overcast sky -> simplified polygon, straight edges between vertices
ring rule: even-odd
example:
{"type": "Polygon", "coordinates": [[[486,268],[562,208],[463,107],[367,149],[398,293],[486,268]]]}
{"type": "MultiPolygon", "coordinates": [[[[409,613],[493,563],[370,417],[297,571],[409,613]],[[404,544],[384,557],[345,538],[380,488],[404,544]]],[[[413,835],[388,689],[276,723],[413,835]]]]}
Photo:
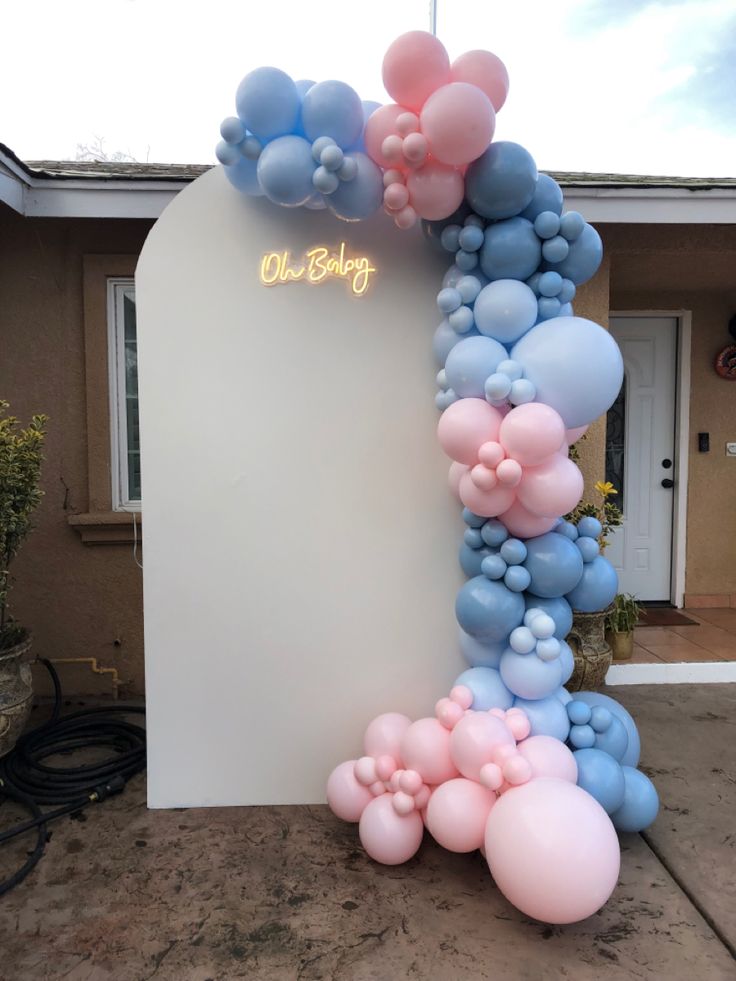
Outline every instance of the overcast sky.
{"type": "MultiPolygon", "coordinates": [[[[429,0],[299,0],[204,0],[38,0],[2,5],[3,51],[0,61],[0,139],[24,159],[74,159],[77,147],[103,137],[107,151],[123,151],[142,161],[212,163],[220,119],[234,111],[234,92],[241,77],[253,68],[270,63],[298,78],[340,78],[355,87],[362,98],[389,101],[381,84],[381,60],[387,45],[401,32],[429,27],[429,0]]],[[[543,169],[736,177],[736,2],[723,0],[438,0],[438,34],[453,58],[469,48],[490,48],[506,62],[511,78],[510,96],[498,119],[497,137],[524,143],[543,169]]]]}

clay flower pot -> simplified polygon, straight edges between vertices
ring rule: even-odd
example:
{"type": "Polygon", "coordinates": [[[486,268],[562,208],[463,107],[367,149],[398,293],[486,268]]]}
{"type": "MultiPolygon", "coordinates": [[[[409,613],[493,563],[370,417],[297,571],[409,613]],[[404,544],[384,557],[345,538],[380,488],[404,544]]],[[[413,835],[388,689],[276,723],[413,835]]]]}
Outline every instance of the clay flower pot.
{"type": "Polygon", "coordinates": [[[573,652],[575,664],[574,672],[565,686],[570,692],[598,689],[604,685],[606,674],[613,660],[612,651],[605,637],[605,620],[610,612],[610,608],[593,613],[573,612],[573,626],[566,639],[573,652]]]}
{"type": "Polygon", "coordinates": [[[634,635],[633,631],[609,631],[605,632],[605,637],[612,650],[613,661],[617,662],[622,661],[630,660],[633,653],[634,635]]]}
{"type": "Polygon", "coordinates": [[[25,727],[30,714],[33,695],[30,656],[32,642],[29,636],[13,647],[0,652],[0,757],[7,755],[14,747],[25,727]]]}

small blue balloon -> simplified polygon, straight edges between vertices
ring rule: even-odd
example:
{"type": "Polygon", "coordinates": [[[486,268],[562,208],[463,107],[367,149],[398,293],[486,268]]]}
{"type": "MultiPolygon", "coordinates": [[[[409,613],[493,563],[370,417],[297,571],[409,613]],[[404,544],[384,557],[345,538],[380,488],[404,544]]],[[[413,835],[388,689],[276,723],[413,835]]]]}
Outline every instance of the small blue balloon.
{"type": "Polygon", "coordinates": [[[460,308],[463,304],[462,296],[456,288],[452,287],[445,287],[438,292],[436,303],[441,312],[448,314],[460,308]]]}
{"type": "Polygon", "coordinates": [[[569,741],[572,746],[577,749],[590,748],[594,746],[595,742],[595,733],[590,725],[572,725],[569,734],[569,741]]]}
{"type": "Polygon", "coordinates": [[[455,262],[458,267],[466,273],[473,271],[478,265],[478,256],[476,252],[468,252],[460,248],[455,255],[455,262]]]}
{"type": "Polygon", "coordinates": [[[591,712],[590,724],[596,733],[601,733],[607,731],[611,724],[613,716],[609,709],[602,706],[593,706],[591,712]]]}
{"type": "Polygon", "coordinates": [[[233,145],[224,140],[220,140],[216,146],[215,150],[215,154],[219,162],[224,165],[233,165],[237,163],[241,156],[241,152],[239,147],[233,145]]]}
{"type": "Polygon", "coordinates": [[[578,528],[575,524],[569,521],[562,521],[553,529],[554,533],[560,534],[575,542],[579,536],[578,528]]]}
{"type": "Polygon", "coordinates": [[[554,636],[559,640],[564,640],[572,628],[572,610],[568,602],[563,598],[544,598],[527,591],[525,598],[527,609],[540,609],[552,618],[556,626],[554,636]]]}
{"type": "Polygon", "coordinates": [[[577,785],[596,799],[609,815],[620,808],[624,801],[626,784],[623,770],[619,763],[606,753],[594,748],[586,748],[575,751],[574,755],[578,768],[577,785]]]}
{"type": "Polygon", "coordinates": [[[465,335],[475,326],[473,312],[469,306],[464,305],[448,314],[448,322],[455,332],[461,335],[465,335]]]}
{"type": "Polygon", "coordinates": [[[595,734],[595,747],[607,753],[620,762],[624,758],[628,745],[628,735],[625,726],[618,717],[613,716],[609,727],[604,731],[595,734]]]}
{"type": "Polygon", "coordinates": [[[509,535],[508,531],[499,519],[492,518],[485,521],[481,528],[481,535],[485,543],[491,547],[498,548],[508,539],[509,535]]]}
{"type": "Polygon", "coordinates": [[[485,558],[491,554],[490,550],[486,547],[474,548],[464,543],[460,546],[459,555],[459,561],[464,574],[469,578],[473,578],[482,574],[482,564],[485,558]]]}
{"type": "Polygon", "coordinates": [[[449,252],[455,253],[459,247],[459,237],[463,227],[453,224],[445,227],[441,233],[440,239],[443,248],[449,252]]]}
{"type": "Polygon", "coordinates": [[[530,576],[526,569],[521,566],[510,566],[506,571],[504,575],[504,582],[509,589],[515,592],[522,592],[527,589],[530,583],[530,576]]]}
{"type": "Polygon", "coordinates": [[[581,612],[596,612],[606,609],[612,602],[618,591],[618,577],[616,571],[612,565],[605,557],[599,555],[591,561],[584,564],[582,574],[574,589],[566,591],[566,598],[573,608],[581,612]]]}
{"type": "Polygon", "coordinates": [[[540,172],[532,199],[521,214],[521,216],[533,222],[540,213],[550,211],[560,216],[563,206],[563,193],[558,183],[546,174],[540,172]]]}
{"type": "Polygon", "coordinates": [[[537,301],[532,290],[526,284],[513,279],[499,279],[483,287],[475,298],[474,313],[476,325],[480,332],[506,345],[513,343],[530,329],[534,325],[537,314],[537,301]]]}
{"type": "Polygon", "coordinates": [[[536,595],[550,598],[563,596],[570,593],[580,580],[584,568],[582,558],[574,543],[565,537],[552,532],[527,540],[527,556],[524,564],[531,576],[531,591],[536,595]]]}
{"type": "Polygon", "coordinates": [[[238,86],[235,99],[238,115],[249,131],[262,141],[267,141],[293,133],[297,125],[301,104],[299,93],[292,79],[281,70],[271,67],[262,67],[254,70],[246,75],[238,86]]]}
{"type": "Polygon", "coordinates": [[[469,275],[463,277],[457,282],[456,287],[462,298],[465,304],[469,304],[474,303],[482,288],[480,280],[476,276],[469,275]]]}
{"type": "Polygon", "coordinates": [[[600,553],[600,547],[596,539],[584,536],[580,536],[576,541],[576,545],[580,551],[584,563],[592,562],[600,553]]]}
{"type": "Polygon", "coordinates": [[[306,79],[295,80],[295,86],[301,99],[311,87],[316,84],[314,80],[306,79]]]}
{"type": "Polygon", "coordinates": [[[641,748],[640,738],[637,727],[630,713],[616,700],[599,692],[587,691],[576,692],[576,698],[584,701],[591,706],[601,706],[609,710],[625,727],[628,738],[628,746],[620,762],[625,766],[636,767],[639,763],[641,748]]]}
{"type": "Polygon", "coordinates": [[[345,83],[334,79],[315,84],[305,93],[302,101],[301,114],[302,123],[306,137],[312,142],[321,136],[329,136],[343,149],[349,148],[360,138],[364,124],[362,104],[357,92],[345,83]]]}
{"type": "Polygon", "coordinates": [[[490,580],[483,575],[472,579],[462,586],[457,596],[455,607],[458,624],[470,635],[485,641],[498,641],[505,640],[513,629],[520,624],[523,618],[525,606],[521,594],[513,592],[500,582],[490,580]]]}
{"type": "Polygon", "coordinates": [[[531,735],[548,735],[564,742],[568,737],[570,725],[565,707],[557,697],[553,695],[537,700],[527,700],[518,697],[514,698],[514,706],[522,709],[529,719],[531,727],[531,735]]]}
{"type": "Polygon", "coordinates": [[[538,313],[539,321],[545,321],[559,316],[561,309],[561,302],[555,297],[541,296],[538,301],[538,313]]]}
{"type": "Polygon", "coordinates": [[[563,303],[562,308],[561,306],[559,317],[574,317],[574,310],[572,304],[568,302],[569,303],[563,303]]]}
{"type": "Polygon", "coordinates": [[[475,225],[471,224],[463,227],[459,235],[459,244],[460,248],[467,252],[475,252],[479,250],[483,243],[484,239],[483,229],[475,225]]]}
{"type": "Polygon", "coordinates": [[[473,694],[472,708],[477,711],[486,711],[493,708],[509,709],[513,703],[513,696],[508,690],[502,681],[498,670],[490,667],[474,667],[468,669],[460,674],[455,681],[453,686],[466,686],[473,694]]]}
{"type": "Polygon", "coordinates": [[[523,374],[523,367],[517,362],[509,359],[502,362],[498,365],[498,371],[506,376],[513,382],[522,378],[523,374]]]}
{"type": "Polygon", "coordinates": [[[467,544],[471,549],[478,549],[483,547],[483,541],[478,528],[467,528],[463,536],[465,544],[467,544]]]}
{"type": "Polygon", "coordinates": [[[502,655],[499,668],[501,678],[506,687],[516,696],[526,699],[535,700],[549,697],[561,684],[561,666],[558,660],[544,661],[534,654],[522,655],[510,648],[502,655]]]}
{"type": "Polygon", "coordinates": [[[540,287],[541,279],[543,274],[538,271],[534,273],[525,281],[527,286],[534,292],[537,297],[540,295],[540,287]]]}
{"type": "Polygon", "coordinates": [[[545,258],[544,269],[553,269],[565,278],[572,280],[577,286],[590,279],[597,271],[601,263],[603,253],[602,242],[598,233],[592,225],[586,224],[580,236],[570,244],[567,254],[560,260],[545,258]]]}
{"type": "Polygon", "coordinates": [[[541,274],[538,282],[539,292],[542,296],[549,297],[558,297],[563,285],[563,278],[557,273],[551,271],[541,274]]]}
{"type": "Polygon", "coordinates": [[[320,192],[324,194],[330,194],[337,190],[339,183],[339,177],[320,164],[314,172],[312,180],[314,187],[320,192]]]}
{"type": "Polygon", "coordinates": [[[491,281],[506,279],[527,280],[537,269],[541,262],[542,256],[541,243],[529,221],[520,217],[513,217],[504,221],[500,221],[486,228],[484,243],[480,252],[480,265],[483,272],[491,281]]]}
{"type": "Polygon", "coordinates": [[[567,257],[570,247],[566,239],[559,235],[557,235],[545,241],[542,245],[542,255],[545,260],[550,263],[559,263],[567,257]]]}
{"type": "Polygon", "coordinates": [[[582,233],[585,227],[585,220],[581,214],[574,211],[570,211],[561,216],[560,225],[560,233],[570,242],[575,241],[582,233]]]}
{"type": "Polygon", "coordinates": [[[224,119],[220,126],[220,133],[222,137],[227,143],[235,145],[241,143],[247,135],[245,126],[239,117],[232,116],[224,119]]]}
{"type": "Polygon", "coordinates": [[[602,525],[600,521],[593,516],[584,516],[579,519],[577,526],[579,535],[596,539],[600,537],[602,533],[602,525]]]}
{"type": "Polygon", "coordinates": [[[501,657],[507,646],[504,642],[496,643],[482,643],[460,629],[459,634],[461,655],[471,667],[489,667],[498,668],[501,657]]]}
{"type": "Polygon", "coordinates": [[[241,156],[239,160],[234,164],[223,168],[228,181],[238,190],[252,196],[263,196],[263,191],[258,180],[256,162],[241,156]]]}
{"type": "Polygon", "coordinates": [[[276,204],[289,207],[301,206],[310,199],[314,192],[314,186],[312,182],[315,166],[310,143],[298,136],[290,135],[276,138],[265,146],[257,162],[257,172],[259,184],[267,197],[276,204]]]}
{"type": "Polygon", "coordinates": [[[501,546],[500,553],[504,560],[510,565],[519,565],[524,561],[527,555],[527,548],[522,540],[513,538],[508,538],[501,546]]]}
{"type": "Polygon", "coordinates": [[[630,766],[624,765],[622,769],[625,783],[625,788],[623,802],[619,808],[611,814],[611,820],[617,830],[625,832],[639,832],[650,826],[656,818],[659,808],[659,800],[656,789],[651,781],[646,775],[630,766]]]}
{"type": "MultiPolygon", "coordinates": [[[[570,304],[576,294],[576,286],[571,280],[562,277],[560,291],[558,295],[558,298],[563,305],[570,304]]],[[[542,275],[559,275],[559,273],[548,272],[542,275]]]]}
{"type": "Polygon", "coordinates": [[[327,207],[337,217],[347,221],[363,220],[371,215],[381,207],[383,198],[383,181],[381,169],[363,152],[355,152],[345,159],[345,164],[349,160],[355,160],[356,172],[352,179],[348,181],[341,180],[338,188],[327,198],[327,207]]]}
{"type": "Polygon", "coordinates": [[[462,517],[465,524],[474,529],[481,529],[488,520],[484,517],[475,514],[466,507],[464,507],[462,513],[462,517]]]}
{"type": "Polygon", "coordinates": [[[466,198],[475,212],[484,217],[498,220],[515,216],[530,205],[536,189],[538,174],[535,162],[527,150],[518,144],[506,141],[492,142],[482,155],[470,164],[466,172],[465,181],[466,198]]]}
{"type": "Polygon", "coordinates": [[[534,229],[537,235],[543,239],[551,239],[558,234],[560,227],[560,219],[559,215],[552,211],[543,211],[534,219],[534,229]]]}
{"type": "Polygon", "coordinates": [[[503,578],[507,570],[507,564],[500,555],[491,553],[486,556],[482,561],[481,566],[481,570],[483,575],[492,580],[499,580],[503,578]]]}
{"type": "Polygon", "coordinates": [[[320,163],[329,171],[338,171],[345,159],[343,150],[337,144],[333,143],[323,149],[320,155],[320,163]]]}
{"type": "Polygon", "coordinates": [[[591,716],[591,708],[584,702],[575,698],[567,704],[567,708],[568,716],[572,724],[579,726],[586,725],[590,722],[591,716]]]}

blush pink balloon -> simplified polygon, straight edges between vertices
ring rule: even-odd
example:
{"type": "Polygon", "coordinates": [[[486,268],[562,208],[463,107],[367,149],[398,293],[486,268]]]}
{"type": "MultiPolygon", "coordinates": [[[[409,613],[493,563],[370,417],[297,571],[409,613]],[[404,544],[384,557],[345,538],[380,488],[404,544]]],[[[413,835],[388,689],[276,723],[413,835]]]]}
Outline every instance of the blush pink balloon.
{"type": "Polygon", "coordinates": [[[554,777],[575,784],[577,780],[578,772],[577,764],[573,753],[566,745],[556,738],[545,735],[530,736],[517,745],[517,750],[531,765],[533,777],[554,777]]]}
{"type": "Polygon", "coordinates": [[[516,747],[515,739],[506,725],[501,719],[486,712],[468,712],[460,722],[455,726],[450,735],[450,749],[454,764],[462,775],[475,781],[479,781],[481,766],[493,761],[493,752],[501,746],[516,747]]]}
{"type": "Polygon", "coordinates": [[[505,103],[509,87],[509,77],[504,63],[493,53],[483,50],[470,50],[459,57],[452,63],[451,70],[452,81],[468,83],[478,87],[490,101],[497,113],[505,103]]]}
{"type": "Polygon", "coordinates": [[[405,733],[401,743],[401,756],[407,768],[415,770],[420,774],[424,782],[431,785],[442,783],[457,776],[458,772],[450,754],[450,732],[434,717],[427,717],[412,723],[405,733]]]}
{"type": "Polygon", "coordinates": [[[546,923],[561,924],[577,922],[590,916],[603,906],[615,888],[620,868],[620,853],[617,835],[608,815],[593,797],[572,783],[554,778],[536,778],[521,786],[511,788],[498,801],[489,814],[485,836],[486,857],[493,877],[499,889],[510,902],[525,914],[546,923]]]}
{"type": "Polygon", "coordinates": [[[583,476],[576,464],[561,454],[556,454],[540,465],[526,468],[517,490],[519,500],[525,508],[532,513],[549,518],[565,514],[573,510],[582,497],[584,486],[583,476]]]}
{"type": "Polygon", "coordinates": [[[438,424],[438,439],[445,453],[453,460],[472,466],[477,463],[479,449],[484,443],[496,440],[502,420],[501,415],[483,399],[468,398],[455,401],[443,412],[438,424]]]}
{"type": "Polygon", "coordinates": [[[551,518],[541,517],[528,511],[518,499],[506,511],[498,516],[512,536],[523,538],[535,537],[550,531],[557,523],[557,518],[551,518]]]}
{"type": "Polygon", "coordinates": [[[366,806],[374,799],[369,789],[358,782],[354,774],[354,766],[356,761],[350,760],[337,765],[328,778],[326,792],[328,804],[335,815],[345,821],[352,822],[358,822],[366,806]]]}
{"type": "Polygon", "coordinates": [[[384,86],[393,99],[404,107],[418,111],[433,91],[450,80],[450,62],[445,48],[435,36],[423,31],[412,31],[402,35],[391,44],[383,58],[382,73],[384,86]]]}
{"type": "Polygon", "coordinates": [[[443,163],[455,166],[469,163],[481,156],[491,142],[495,127],[495,111],[487,96],[477,86],[457,81],[437,89],[427,100],[422,110],[420,118],[421,129],[429,144],[429,151],[435,158],[443,163]]]}
{"type": "Polygon", "coordinates": [[[509,455],[525,466],[536,466],[555,453],[565,444],[565,428],[562,418],[554,409],[541,403],[526,403],[513,408],[502,421],[499,433],[499,439],[509,455]]]}
{"type": "Polygon", "coordinates": [[[368,726],[363,737],[363,746],[366,755],[377,758],[385,755],[394,758],[398,767],[402,765],[400,750],[401,741],[406,731],[411,724],[411,720],[403,714],[390,712],[377,716],[368,726]]]}
{"type": "Polygon", "coordinates": [[[459,495],[462,503],[477,515],[485,517],[494,517],[504,513],[512,506],[516,496],[516,489],[500,485],[488,490],[484,490],[476,486],[469,472],[461,477],[459,485],[459,495]]]}
{"type": "Polygon", "coordinates": [[[589,425],[583,426],[571,429],[567,429],[565,433],[565,441],[569,447],[578,441],[588,431],[589,425]]]}
{"type": "Polygon", "coordinates": [[[393,210],[399,210],[407,205],[409,201],[409,193],[407,187],[402,183],[396,182],[389,185],[384,192],[384,203],[393,210]]]}
{"type": "Polygon", "coordinates": [[[409,192],[411,204],[421,218],[429,220],[438,220],[449,216],[461,205],[464,195],[464,180],[460,172],[439,162],[431,160],[419,168],[409,173],[406,185],[409,192]]]}
{"type": "Polygon", "coordinates": [[[475,781],[464,778],[458,778],[446,782],[437,788],[431,796],[426,812],[426,826],[437,842],[443,847],[453,852],[463,853],[477,850],[484,842],[485,829],[489,814],[497,799],[495,793],[475,781]]]}
{"type": "Polygon", "coordinates": [[[464,464],[453,461],[450,466],[448,478],[450,487],[453,493],[460,500],[459,486],[462,478],[470,469],[464,464]]]}
{"type": "Polygon", "coordinates": [[[370,857],[381,864],[396,865],[409,860],[418,850],[422,840],[424,827],[421,815],[416,810],[404,815],[398,814],[394,808],[391,794],[385,794],[372,800],[362,813],[359,825],[359,836],[363,846],[370,857]]]}
{"type": "Polygon", "coordinates": [[[368,156],[381,167],[396,170],[405,166],[402,156],[398,163],[385,157],[382,148],[385,138],[396,134],[397,119],[406,111],[401,105],[387,104],[374,111],[366,123],[365,127],[364,140],[368,156]]]}

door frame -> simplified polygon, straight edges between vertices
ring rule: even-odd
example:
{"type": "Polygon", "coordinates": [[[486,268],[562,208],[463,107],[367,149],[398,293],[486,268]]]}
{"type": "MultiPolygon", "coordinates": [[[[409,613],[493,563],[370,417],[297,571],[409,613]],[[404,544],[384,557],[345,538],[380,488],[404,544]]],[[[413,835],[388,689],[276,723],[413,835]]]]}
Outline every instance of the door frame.
{"type": "Polygon", "coordinates": [[[672,550],[670,588],[670,600],[676,608],[684,607],[687,546],[687,509],[689,462],[689,413],[690,407],[692,311],[681,310],[611,310],[608,317],[619,319],[668,317],[676,320],[675,406],[675,425],[674,442],[675,448],[672,550]]]}

